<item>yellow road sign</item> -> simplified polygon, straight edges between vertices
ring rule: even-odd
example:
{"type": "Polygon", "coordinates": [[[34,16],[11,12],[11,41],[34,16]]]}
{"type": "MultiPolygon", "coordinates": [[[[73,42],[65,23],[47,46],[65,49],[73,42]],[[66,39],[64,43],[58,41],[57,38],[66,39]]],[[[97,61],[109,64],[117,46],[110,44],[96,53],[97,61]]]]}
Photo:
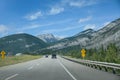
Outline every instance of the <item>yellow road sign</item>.
{"type": "Polygon", "coordinates": [[[3,56],[1,56],[3,60],[5,57],[6,52],[4,51],[2,51],[1,54],[3,56]]]}
{"type": "Polygon", "coordinates": [[[81,52],[81,56],[84,58],[86,56],[86,52],[85,49],[82,49],[81,52]]]}

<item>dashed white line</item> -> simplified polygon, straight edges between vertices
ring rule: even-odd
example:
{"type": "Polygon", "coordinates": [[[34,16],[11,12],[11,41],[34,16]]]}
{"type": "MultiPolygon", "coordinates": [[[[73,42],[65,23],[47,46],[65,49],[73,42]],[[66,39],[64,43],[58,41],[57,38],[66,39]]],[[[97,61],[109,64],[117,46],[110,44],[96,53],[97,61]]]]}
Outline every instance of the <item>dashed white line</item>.
{"type": "Polygon", "coordinates": [[[68,70],[59,60],[58,61],[60,64],[64,69],[72,78],[73,80],[77,80],[68,70]]]}
{"type": "Polygon", "coordinates": [[[34,67],[32,66],[27,69],[30,70],[34,67]]]}
{"type": "Polygon", "coordinates": [[[9,80],[17,76],[18,75],[20,74],[15,74],[11,76],[5,79],[5,80],[9,80]]]}

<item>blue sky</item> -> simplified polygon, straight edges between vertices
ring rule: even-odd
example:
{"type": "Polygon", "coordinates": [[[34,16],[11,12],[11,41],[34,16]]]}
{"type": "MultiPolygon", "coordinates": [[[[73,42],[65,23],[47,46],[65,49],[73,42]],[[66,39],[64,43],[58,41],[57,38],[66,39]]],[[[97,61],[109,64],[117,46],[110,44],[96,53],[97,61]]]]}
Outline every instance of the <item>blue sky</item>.
{"type": "Polygon", "coordinates": [[[103,27],[110,22],[118,18],[120,18],[120,0],[0,0],[0,37],[2,37],[8,35],[22,33],[26,33],[30,34],[35,35],[35,36],[40,34],[51,33],[55,35],[56,36],[65,37],[72,36],[80,32],[89,28],[91,28],[95,30],[97,30],[103,27]]]}

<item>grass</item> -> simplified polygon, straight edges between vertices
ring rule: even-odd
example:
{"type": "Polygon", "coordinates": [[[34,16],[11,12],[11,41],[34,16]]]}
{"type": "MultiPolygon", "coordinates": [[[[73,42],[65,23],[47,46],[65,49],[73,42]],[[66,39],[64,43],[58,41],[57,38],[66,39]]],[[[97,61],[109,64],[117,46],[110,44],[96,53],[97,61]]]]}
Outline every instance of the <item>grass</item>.
{"type": "Polygon", "coordinates": [[[31,60],[37,59],[42,57],[39,55],[33,55],[35,56],[31,55],[23,55],[21,56],[8,56],[4,58],[6,59],[1,59],[1,56],[0,59],[0,67],[10,65],[19,63],[24,62],[31,60]]]}

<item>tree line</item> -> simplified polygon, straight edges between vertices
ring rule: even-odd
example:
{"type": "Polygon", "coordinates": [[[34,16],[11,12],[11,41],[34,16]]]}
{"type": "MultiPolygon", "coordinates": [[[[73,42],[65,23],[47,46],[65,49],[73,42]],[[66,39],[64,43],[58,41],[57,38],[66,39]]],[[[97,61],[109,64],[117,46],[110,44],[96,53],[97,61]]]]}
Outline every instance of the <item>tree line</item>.
{"type": "MultiPolygon", "coordinates": [[[[105,62],[116,63],[120,63],[120,48],[115,45],[116,44],[111,43],[106,47],[102,46],[98,49],[95,48],[91,49],[85,49],[86,51],[86,55],[84,59],[92,60],[105,62]]],[[[83,49],[78,46],[73,46],[75,47],[71,47],[64,49],[58,51],[58,52],[64,55],[73,57],[77,58],[81,58],[82,60],[81,51],[79,50],[83,49]]]]}

